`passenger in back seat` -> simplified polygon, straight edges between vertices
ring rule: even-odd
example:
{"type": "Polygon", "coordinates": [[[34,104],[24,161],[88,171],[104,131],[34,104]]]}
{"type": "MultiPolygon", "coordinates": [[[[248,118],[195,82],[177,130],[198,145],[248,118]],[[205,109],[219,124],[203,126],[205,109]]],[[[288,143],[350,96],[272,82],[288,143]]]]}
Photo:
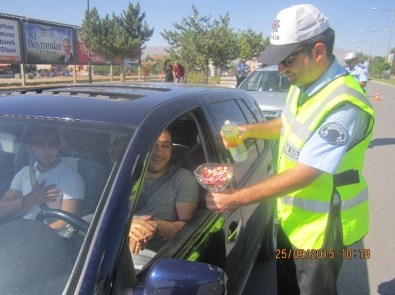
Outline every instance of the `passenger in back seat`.
{"type": "MultiPolygon", "coordinates": [[[[34,157],[36,162],[22,168],[13,178],[10,188],[5,193],[0,202],[0,219],[14,218],[21,217],[27,219],[35,219],[40,210],[51,208],[54,209],[61,209],[79,216],[84,198],[85,192],[85,184],[81,175],[76,172],[61,159],[59,155],[60,143],[58,134],[54,128],[44,127],[37,127],[28,131],[26,141],[30,150],[34,157]]],[[[56,229],[61,229],[67,226],[65,222],[58,220],[49,225],[56,229]]]]}
{"type": "Polygon", "coordinates": [[[180,167],[171,168],[174,166],[169,165],[172,154],[172,137],[169,130],[165,129],[161,134],[157,140],[149,164],[148,169],[143,186],[144,191],[140,197],[137,207],[137,211],[133,219],[129,233],[130,243],[130,250],[133,255],[134,264],[137,269],[142,267],[150,257],[143,257],[151,254],[146,251],[140,251],[146,248],[154,252],[153,254],[159,250],[167,240],[173,237],[185,223],[192,219],[199,206],[199,191],[197,182],[191,171],[180,167]]]}

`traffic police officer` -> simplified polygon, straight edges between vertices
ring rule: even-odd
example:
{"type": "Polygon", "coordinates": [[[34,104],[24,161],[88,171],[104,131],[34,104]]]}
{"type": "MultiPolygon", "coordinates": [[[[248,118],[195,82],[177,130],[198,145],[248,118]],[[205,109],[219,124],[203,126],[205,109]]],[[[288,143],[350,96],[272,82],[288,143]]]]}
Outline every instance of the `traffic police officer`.
{"type": "Polygon", "coordinates": [[[368,79],[368,72],[366,67],[362,64],[357,62],[357,57],[355,52],[350,52],[345,55],[345,62],[347,65],[346,70],[358,81],[360,85],[366,93],[366,87],[368,79]]]}
{"type": "Polygon", "coordinates": [[[237,75],[236,76],[237,82],[236,87],[238,87],[244,79],[248,76],[250,72],[250,68],[248,64],[246,64],[245,60],[240,60],[236,67],[236,71],[237,75]]]}
{"type": "Polygon", "coordinates": [[[333,54],[335,32],[329,25],[327,17],[311,4],[293,5],[279,12],[272,25],[270,44],[257,60],[265,64],[278,64],[279,71],[285,74],[292,84],[281,118],[258,124],[239,126],[240,138],[280,139],[277,175],[259,183],[244,188],[228,190],[218,193],[207,193],[206,198],[206,207],[216,213],[230,211],[240,206],[258,202],[268,198],[277,197],[277,218],[279,223],[277,235],[277,248],[275,252],[278,262],[278,294],[337,294],[336,283],[342,263],[342,249],[359,241],[367,234],[369,225],[369,214],[367,184],[362,174],[365,152],[371,139],[374,122],[374,111],[358,83],[338,62],[333,54]]]}

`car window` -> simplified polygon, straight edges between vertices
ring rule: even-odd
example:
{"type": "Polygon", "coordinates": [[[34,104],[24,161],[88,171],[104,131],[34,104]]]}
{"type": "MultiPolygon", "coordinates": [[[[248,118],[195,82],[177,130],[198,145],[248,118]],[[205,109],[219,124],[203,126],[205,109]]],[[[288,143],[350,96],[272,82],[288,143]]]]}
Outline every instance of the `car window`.
{"type": "Polygon", "coordinates": [[[167,224],[178,221],[180,212],[184,219],[190,221],[200,208],[205,208],[203,188],[198,183],[193,172],[199,165],[205,162],[205,157],[196,122],[192,113],[187,113],[175,119],[162,131],[152,147],[146,148],[149,153],[146,172],[141,181],[141,191],[133,214],[129,234],[130,247],[135,270],[138,274],[166,244],[179,231],[169,230],[159,231],[151,237],[143,248],[139,250],[139,245],[134,242],[137,238],[134,232],[140,226],[147,226],[152,220],[163,221],[167,224]],[[152,178],[152,176],[162,171],[166,171],[158,178],[152,178]],[[149,215],[152,219],[146,219],[149,215]],[[171,152],[168,150],[171,145],[171,152]],[[161,165],[161,169],[156,168],[161,165]]]}
{"type": "Polygon", "coordinates": [[[261,71],[256,71],[246,78],[246,79],[243,83],[239,88],[244,90],[251,91],[257,91],[278,92],[287,92],[291,84],[285,75],[280,75],[278,71],[274,70],[259,70],[261,71]]]}
{"type": "MultiPolygon", "coordinates": [[[[256,120],[252,113],[244,104],[240,99],[239,101],[233,100],[228,100],[220,102],[211,104],[210,103],[210,107],[215,117],[218,130],[221,128],[225,121],[225,120],[229,120],[235,122],[239,125],[243,125],[251,123],[256,123],[256,120]]],[[[233,163],[235,167],[235,171],[234,176],[236,183],[241,184],[244,176],[248,171],[250,166],[256,161],[259,155],[259,152],[263,150],[264,146],[264,141],[257,141],[253,139],[246,139],[244,141],[248,154],[247,160],[243,162],[234,162],[229,152],[227,153],[229,161],[233,163]]]]}
{"type": "MultiPolygon", "coordinates": [[[[7,275],[1,274],[0,286],[9,286],[15,280],[14,286],[29,286],[31,290],[40,290],[38,286],[45,286],[42,280],[58,282],[52,286],[63,290],[65,284],[82,245],[87,230],[96,211],[106,185],[111,185],[111,172],[115,170],[133,133],[131,128],[56,120],[0,117],[0,241],[0,260],[7,271],[7,275]],[[28,206],[25,212],[9,211],[3,202],[5,198],[15,199],[15,195],[25,199],[28,206]],[[63,210],[72,219],[62,219],[64,215],[42,215],[47,210],[63,210]],[[30,257],[22,272],[15,261],[20,257],[30,257]],[[66,221],[64,226],[60,221],[66,221]]],[[[60,294],[56,290],[50,294],[60,294]]]]}
{"type": "Polygon", "coordinates": [[[244,90],[251,91],[258,91],[260,85],[264,79],[264,73],[259,71],[255,71],[249,75],[242,84],[239,88],[244,90]]]}
{"type": "MultiPolygon", "coordinates": [[[[240,106],[242,110],[244,115],[246,116],[248,124],[254,124],[259,122],[254,115],[250,110],[244,103],[240,103],[239,106],[240,106]]],[[[258,150],[258,153],[261,154],[267,146],[267,145],[264,140],[254,140],[258,150]]]]}

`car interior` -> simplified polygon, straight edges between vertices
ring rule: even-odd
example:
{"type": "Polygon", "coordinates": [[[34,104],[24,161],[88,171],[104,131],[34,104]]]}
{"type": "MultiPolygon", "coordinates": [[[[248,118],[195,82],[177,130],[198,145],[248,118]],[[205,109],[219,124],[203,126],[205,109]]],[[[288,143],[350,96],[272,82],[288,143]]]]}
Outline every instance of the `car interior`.
{"type": "MultiPolygon", "coordinates": [[[[66,216],[65,222],[70,221],[71,226],[58,235],[44,223],[36,223],[34,227],[24,219],[1,221],[0,236],[9,235],[17,229],[23,228],[29,231],[28,239],[39,245],[44,243],[40,237],[47,236],[47,242],[56,246],[57,251],[51,255],[44,255],[49,249],[47,244],[39,248],[34,247],[34,251],[29,251],[24,247],[15,247],[15,251],[10,254],[9,264],[11,268],[15,265],[12,260],[24,251],[38,257],[46,256],[40,260],[36,258],[32,263],[35,270],[46,266],[48,260],[57,261],[58,268],[62,269],[56,279],[51,277],[55,290],[56,280],[60,280],[64,286],[79,252],[87,229],[100,200],[112,169],[128,143],[122,139],[130,138],[121,132],[117,133],[105,130],[74,126],[67,127],[59,125],[58,131],[60,138],[60,154],[62,159],[82,176],[85,182],[85,197],[81,218],[85,223],[81,224],[80,219],[76,220],[72,217],[66,216]],[[62,258],[53,257],[57,252],[62,258]]],[[[170,123],[169,127],[172,131],[173,139],[173,150],[171,164],[188,169],[192,172],[201,164],[207,161],[209,152],[206,138],[201,131],[196,115],[192,112],[178,117],[170,123]]],[[[15,174],[23,167],[34,161],[23,138],[26,123],[16,122],[0,122],[0,199],[8,189],[15,174]]],[[[197,228],[207,221],[211,212],[206,209],[204,198],[206,192],[204,188],[199,185],[200,195],[200,209],[193,218],[176,238],[169,240],[159,251],[156,257],[147,266],[151,265],[158,257],[166,257],[177,256],[179,251],[191,237],[204,240],[208,237],[199,237],[196,232],[197,228]]],[[[225,260],[224,237],[219,233],[211,233],[210,244],[215,239],[219,249],[215,254],[202,251],[198,260],[204,262],[211,262],[216,261],[216,265],[223,266],[225,260]]],[[[59,218],[57,214],[53,215],[49,212],[41,216],[39,220],[44,220],[48,218],[59,218]]],[[[23,244],[26,236],[20,235],[19,242],[15,240],[11,243],[23,244]]],[[[4,253],[9,253],[9,248],[12,244],[3,243],[4,253]]],[[[43,278],[42,274],[37,274],[30,279],[39,281],[43,278]]],[[[28,269],[22,276],[28,276],[28,269]]],[[[5,285],[0,281],[0,287],[5,285]]],[[[16,273],[11,269],[9,273],[16,273]]],[[[206,245],[202,241],[201,246],[206,245]]],[[[145,268],[141,270],[142,275],[145,268]]]]}
{"type": "MultiPolygon", "coordinates": [[[[198,133],[198,129],[192,115],[187,114],[172,122],[168,127],[172,130],[173,142],[173,149],[171,161],[171,165],[178,165],[181,167],[189,170],[193,173],[196,168],[202,163],[206,162],[206,158],[202,143],[201,135],[198,133]]],[[[205,208],[204,193],[204,189],[199,186],[200,192],[200,208],[205,208]]]]}
{"type": "MultiPolygon", "coordinates": [[[[207,162],[207,151],[203,144],[208,140],[203,139],[194,113],[187,113],[172,121],[168,126],[171,131],[173,139],[173,148],[171,162],[172,165],[179,166],[193,172],[201,164],[207,162]]],[[[144,275],[144,271],[155,261],[161,257],[170,257],[177,256],[178,251],[196,234],[196,230],[207,218],[212,213],[206,208],[205,201],[205,197],[206,191],[203,187],[199,185],[199,209],[192,220],[189,221],[175,237],[171,239],[158,251],[156,256],[142,268],[138,270],[136,269],[137,273],[144,275]]],[[[224,249],[216,254],[216,261],[221,256],[220,253],[224,253],[224,249]]],[[[205,257],[200,257],[199,260],[205,260],[205,257]]],[[[224,257],[220,262],[223,264],[224,257]]],[[[200,237],[196,237],[194,241],[200,237]]],[[[214,261],[212,258],[210,261],[214,261]]]]}
{"type": "Polygon", "coordinates": [[[261,78],[257,86],[257,90],[259,91],[280,92],[284,92],[288,90],[290,86],[290,83],[288,79],[283,75],[278,75],[280,74],[276,71],[268,71],[267,70],[266,75],[261,75],[261,78]]]}
{"type": "MultiPolygon", "coordinates": [[[[60,142],[60,157],[81,175],[85,183],[85,196],[82,213],[82,220],[72,214],[66,215],[55,210],[48,210],[45,216],[37,216],[37,220],[43,220],[50,217],[58,220],[60,216],[65,217],[64,221],[72,225],[64,230],[56,232],[43,222],[34,222],[21,218],[11,219],[7,218],[0,220],[0,236],[2,237],[1,252],[5,254],[1,258],[3,265],[7,265],[7,273],[1,274],[0,286],[6,290],[11,290],[15,287],[9,284],[14,281],[9,278],[17,273],[23,280],[37,282],[37,289],[40,282],[51,281],[53,285],[53,294],[58,293],[57,288],[65,285],[80,248],[87,228],[101,196],[109,175],[112,163],[107,151],[111,146],[109,133],[78,128],[66,128],[58,127],[60,142]],[[29,262],[22,271],[15,261],[19,259],[29,262]]],[[[10,187],[11,182],[16,173],[23,167],[31,165],[35,162],[24,140],[24,133],[27,127],[31,127],[31,122],[27,124],[16,121],[1,121],[0,126],[0,199],[10,187]]]]}
{"type": "MultiPolygon", "coordinates": [[[[61,143],[60,152],[62,159],[83,177],[85,184],[85,198],[81,218],[88,223],[83,228],[87,228],[97,207],[117,155],[117,149],[120,149],[117,140],[121,141],[121,136],[117,139],[108,132],[83,128],[69,128],[59,127],[58,131],[61,143]]],[[[14,175],[23,167],[28,165],[33,161],[32,156],[23,140],[23,126],[3,123],[0,130],[0,199],[9,188],[14,175]]],[[[173,134],[173,153],[171,163],[187,169],[193,173],[197,166],[205,161],[205,155],[196,123],[191,114],[186,114],[173,121],[169,126],[173,134]]],[[[71,261],[75,261],[85,234],[78,227],[79,223],[75,221],[67,230],[63,237],[68,238],[67,246],[71,257],[71,261]]],[[[200,187],[200,208],[204,210],[204,189],[200,187]]],[[[39,218],[57,217],[50,214],[39,218]]]]}

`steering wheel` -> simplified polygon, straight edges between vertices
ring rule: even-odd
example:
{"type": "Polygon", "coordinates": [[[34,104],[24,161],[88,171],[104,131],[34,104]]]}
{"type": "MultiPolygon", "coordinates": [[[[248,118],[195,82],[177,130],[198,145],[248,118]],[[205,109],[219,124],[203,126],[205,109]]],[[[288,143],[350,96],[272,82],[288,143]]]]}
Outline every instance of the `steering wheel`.
{"type": "Polygon", "coordinates": [[[89,223],[84,220],[81,218],[71,213],[58,209],[47,209],[40,211],[40,212],[36,217],[36,221],[44,221],[44,219],[49,218],[59,219],[71,225],[77,229],[82,231],[82,232],[86,233],[89,227],[89,223]]]}

